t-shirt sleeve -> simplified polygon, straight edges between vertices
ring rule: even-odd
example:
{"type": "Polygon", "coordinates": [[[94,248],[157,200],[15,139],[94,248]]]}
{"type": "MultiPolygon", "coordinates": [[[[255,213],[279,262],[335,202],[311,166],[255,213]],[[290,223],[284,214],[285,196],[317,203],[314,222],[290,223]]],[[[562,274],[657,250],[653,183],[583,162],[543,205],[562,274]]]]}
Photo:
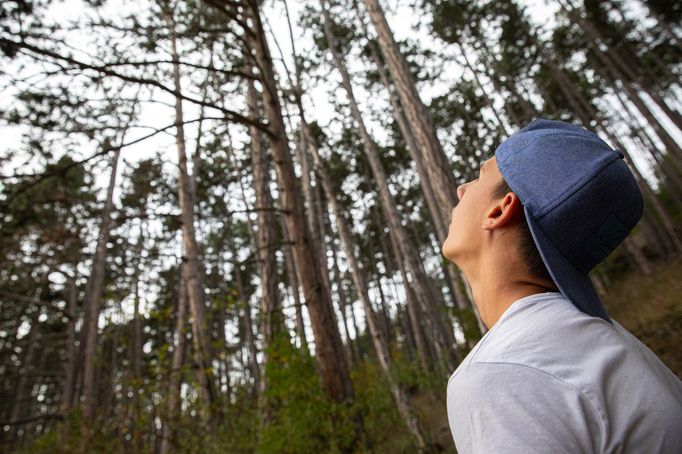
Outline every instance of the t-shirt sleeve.
{"type": "Polygon", "coordinates": [[[522,365],[502,363],[471,363],[453,376],[447,387],[447,409],[450,428],[459,454],[518,453],[591,453],[600,451],[603,426],[601,419],[587,396],[571,385],[543,371],[522,365]]]}

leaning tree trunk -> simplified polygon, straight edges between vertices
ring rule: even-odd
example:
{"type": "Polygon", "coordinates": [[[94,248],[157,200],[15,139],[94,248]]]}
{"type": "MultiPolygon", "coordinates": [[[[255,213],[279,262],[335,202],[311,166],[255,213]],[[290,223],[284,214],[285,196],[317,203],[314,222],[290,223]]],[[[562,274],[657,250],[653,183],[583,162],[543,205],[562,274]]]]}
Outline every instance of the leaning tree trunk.
{"type": "Polygon", "coordinates": [[[309,355],[309,348],[304,326],[302,303],[299,290],[299,283],[296,272],[296,267],[293,254],[287,227],[283,219],[281,219],[281,227],[284,243],[283,247],[286,267],[287,278],[294,302],[296,318],[296,332],[300,342],[300,347],[309,355]]]}
{"type": "MultiPolygon", "coordinates": [[[[422,161],[417,142],[410,128],[399,100],[385,71],[378,52],[373,42],[370,42],[370,51],[375,63],[381,80],[389,94],[389,98],[396,121],[403,137],[407,144],[408,151],[418,173],[426,205],[440,242],[445,242],[448,232],[444,225],[439,220],[439,209],[429,180],[429,176],[422,161]]],[[[446,262],[444,262],[444,269],[455,304],[458,308],[473,310],[472,304],[460,290],[457,285],[458,279],[455,275],[456,271],[446,262]]]]}
{"type": "MultiPolygon", "coordinates": [[[[431,327],[426,328],[426,317],[422,314],[416,293],[409,281],[404,260],[403,261],[402,254],[396,241],[393,232],[389,230],[388,235],[391,244],[391,248],[394,252],[406,296],[406,306],[407,312],[412,329],[421,365],[424,371],[432,371],[435,357],[435,347],[432,346],[432,339],[428,338],[425,331],[431,327]]],[[[383,253],[385,260],[388,261],[389,254],[388,245],[382,245],[383,253]]],[[[374,210],[375,218],[379,219],[378,210],[374,210]]]]}
{"type": "MultiPolygon", "coordinates": [[[[420,98],[405,59],[401,53],[386,20],[378,0],[364,0],[377,33],[380,46],[387,63],[400,99],[400,109],[396,105],[396,101],[391,100],[403,135],[408,143],[408,150],[412,150],[411,155],[416,165],[429,211],[434,221],[439,240],[445,241],[452,208],[457,202],[456,189],[457,185],[447,159],[439,142],[428,112],[420,98]]],[[[482,331],[483,325],[478,314],[469,299],[459,291],[457,271],[446,265],[445,270],[450,286],[453,290],[453,298],[459,308],[472,310],[482,331]]],[[[377,52],[372,48],[383,82],[390,93],[389,83],[385,75],[377,52]]]]}
{"type": "Polygon", "coordinates": [[[174,23],[169,19],[171,38],[171,46],[173,65],[173,76],[175,95],[175,110],[176,144],[178,150],[179,164],[179,185],[178,189],[181,214],[183,244],[185,265],[184,269],[192,321],[192,332],[193,350],[198,369],[198,376],[201,387],[201,395],[205,405],[202,411],[202,416],[205,421],[211,420],[211,415],[215,409],[216,394],[211,364],[213,357],[211,342],[205,312],[201,265],[199,257],[199,247],[196,237],[194,219],[194,202],[192,182],[187,166],[187,157],[183,123],[184,122],[177,42],[174,23]]]}
{"type": "MultiPolygon", "coordinates": [[[[600,46],[604,41],[598,31],[587,21],[583,20],[577,12],[562,1],[558,2],[571,19],[578,23],[586,33],[589,38],[589,44],[598,60],[606,67],[613,77],[614,81],[619,80],[629,99],[654,130],[659,138],[665,145],[669,152],[679,157],[682,157],[682,149],[679,145],[654,115],[650,108],[647,107],[637,90],[632,83],[633,79],[637,79],[636,75],[630,69],[619,57],[616,52],[604,52],[600,46]]],[[[654,100],[655,94],[644,91],[654,100]]]]}
{"type": "Polygon", "coordinates": [[[422,304],[426,322],[430,332],[435,336],[435,344],[439,358],[447,358],[446,354],[448,347],[454,349],[455,345],[448,346],[448,342],[444,338],[437,319],[438,315],[435,311],[427,283],[418,259],[419,255],[417,250],[401,223],[395,202],[387,183],[388,179],[371,137],[368,132],[356,101],[348,72],[342,59],[337,50],[336,40],[333,34],[331,19],[324,0],[321,0],[324,19],[324,30],[333,61],[342,78],[342,84],[347,94],[352,114],[362,139],[363,148],[376,183],[380,202],[386,216],[391,231],[396,235],[400,250],[411,276],[420,304],[422,304]]]}
{"type": "Polygon", "coordinates": [[[95,372],[96,350],[98,334],[98,324],[100,312],[105,270],[107,244],[109,240],[111,219],[111,213],[113,205],[113,194],[116,182],[116,174],[121,150],[118,147],[112,159],[111,172],[100,228],[99,236],[93,261],[92,272],[88,280],[85,294],[86,316],[84,321],[83,370],[82,399],[81,403],[82,413],[82,439],[86,446],[89,437],[89,433],[95,414],[95,372]]]}
{"type": "Polygon", "coordinates": [[[179,291],[178,292],[178,304],[176,312],[175,345],[172,353],[171,368],[169,374],[169,378],[168,393],[166,401],[165,417],[163,422],[159,454],[166,454],[171,451],[171,441],[174,435],[174,429],[179,421],[179,417],[181,394],[182,365],[184,361],[186,345],[187,301],[187,292],[184,277],[185,273],[181,271],[179,291]]]}
{"type": "MultiPolygon", "coordinates": [[[[256,243],[258,251],[262,297],[264,349],[268,347],[276,336],[284,330],[284,322],[281,311],[277,277],[277,266],[274,243],[276,238],[275,221],[272,208],[273,202],[269,187],[269,167],[260,132],[257,127],[251,126],[249,130],[251,142],[251,156],[257,211],[257,221],[258,225],[256,243]]],[[[261,117],[257,104],[257,96],[253,80],[248,80],[247,87],[249,113],[254,118],[261,117]]],[[[245,62],[250,58],[245,54],[245,62]]]]}
{"type": "MultiPolygon", "coordinates": [[[[62,385],[62,393],[60,405],[60,413],[67,419],[72,409],[72,404],[74,389],[75,361],[76,357],[75,347],[76,335],[76,311],[78,295],[77,280],[77,269],[74,265],[74,274],[69,278],[68,316],[65,349],[64,374],[64,379],[62,385]]],[[[67,425],[65,423],[61,436],[66,436],[67,425]]]]}
{"type": "Polygon", "coordinates": [[[352,398],[353,391],[339,330],[329,292],[325,290],[324,281],[319,268],[320,259],[316,251],[310,247],[310,234],[301,202],[302,197],[297,183],[287,139],[270,53],[261,21],[257,0],[247,0],[247,8],[254,27],[249,32],[263,86],[263,104],[270,128],[270,137],[281,193],[282,207],[291,241],[298,274],[303,287],[305,300],[308,308],[316,344],[316,355],[323,385],[328,395],[338,403],[352,398]]]}
{"type": "MultiPolygon", "coordinates": [[[[339,297],[339,306],[341,313],[343,327],[345,332],[349,355],[351,364],[356,364],[359,360],[359,355],[356,342],[351,339],[348,323],[348,310],[349,306],[347,298],[348,297],[343,284],[343,277],[341,274],[338,264],[338,260],[333,235],[330,241],[330,248],[332,252],[332,261],[333,265],[334,279],[339,297]]],[[[356,330],[355,335],[356,339],[358,338],[359,334],[356,330]]]]}
{"type": "Polygon", "coordinates": [[[383,11],[378,0],[364,0],[366,7],[377,34],[379,43],[394,81],[408,121],[413,132],[423,158],[439,208],[438,219],[443,226],[448,226],[452,206],[457,203],[456,188],[456,182],[448,160],[443,151],[439,141],[429,113],[418,93],[406,60],[401,53],[387,22],[383,11]]]}
{"type": "Polygon", "coordinates": [[[328,201],[335,217],[338,231],[351,272],[351,275],[364,309],[367,324],[376,354],[402,418],[420,452],[425,451],[428,445],[426,436],[416,416],[413,408],[405,392],[401,388],[391,368],[391,361],[387,342],[378,322],[369,298],[367,282],[361,264],[356,258],[350,231],[344,214],[335,196],[335,192],[333,188],[325,166],[320,157],[316,145],[310,144],[318,174],[328,201]]]}

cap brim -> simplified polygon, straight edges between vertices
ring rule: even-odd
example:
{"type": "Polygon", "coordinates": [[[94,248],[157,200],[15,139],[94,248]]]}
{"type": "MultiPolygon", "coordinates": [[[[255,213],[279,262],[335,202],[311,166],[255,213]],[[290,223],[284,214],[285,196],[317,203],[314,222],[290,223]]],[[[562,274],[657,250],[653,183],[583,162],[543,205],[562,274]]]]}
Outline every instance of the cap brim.
{"type": "Polygon", "coordinates": [[[552,241],[548,238],[529,212],[527,207],[524,207],[527,222],[541,257],[555,283],[561,292],[565,296],[577,307],[583,312],[591,316],[599,317],[610,323],[610,318],[588,275],[575,268],[554,245],[552,241]]]}

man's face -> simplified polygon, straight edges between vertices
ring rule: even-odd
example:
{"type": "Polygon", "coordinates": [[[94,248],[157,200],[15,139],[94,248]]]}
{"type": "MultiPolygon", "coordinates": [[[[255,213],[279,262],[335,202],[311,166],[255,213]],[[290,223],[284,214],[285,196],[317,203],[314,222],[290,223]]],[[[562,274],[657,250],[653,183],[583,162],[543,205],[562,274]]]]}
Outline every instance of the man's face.
{"type": "Polygon", "coordinates": [[[482,241],[486,232],[483,227],[486,216],[496,200],[496,192],[504,180],[496,163],[495,156],[482,164],[479,173],[479,178],[460,185],[457,190],[459,202],[452,210],[448,236],[442,246],[442,252],[445,257],[456,263],[464,259],[478,255],[482,245],[482,241]]]}

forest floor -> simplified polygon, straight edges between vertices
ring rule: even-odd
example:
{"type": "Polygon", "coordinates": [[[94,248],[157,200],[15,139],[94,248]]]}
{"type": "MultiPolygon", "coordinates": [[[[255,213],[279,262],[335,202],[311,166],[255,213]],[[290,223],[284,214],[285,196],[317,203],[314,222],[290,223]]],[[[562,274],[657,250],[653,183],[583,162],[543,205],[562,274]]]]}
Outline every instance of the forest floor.
{"type": "MultiPolygon", "coordinates": [[[[649,276],[631,273],[621,276],[610,284],[608,294],[602,298],[611,316],[652,350],[678,377],[682,378],[682,292],[682,258],[672,261],[652,263],[653,273],[649,276]]],[[[445,401],[431,396],[419,394],[415,399],[417,410],[425,425],[429,429],[432,441],[447,453],[455,453],[446,414],[445,401]]]]}
{"type": "Polygon", "coordinates": [[[672,261],[652,264],[653,272],[650,276],[627,275],[612,284],[608,294],[603,298],[611,316],[650,348],[676,375],[682,379],[682,302],[682,258],[672,261]]]}

